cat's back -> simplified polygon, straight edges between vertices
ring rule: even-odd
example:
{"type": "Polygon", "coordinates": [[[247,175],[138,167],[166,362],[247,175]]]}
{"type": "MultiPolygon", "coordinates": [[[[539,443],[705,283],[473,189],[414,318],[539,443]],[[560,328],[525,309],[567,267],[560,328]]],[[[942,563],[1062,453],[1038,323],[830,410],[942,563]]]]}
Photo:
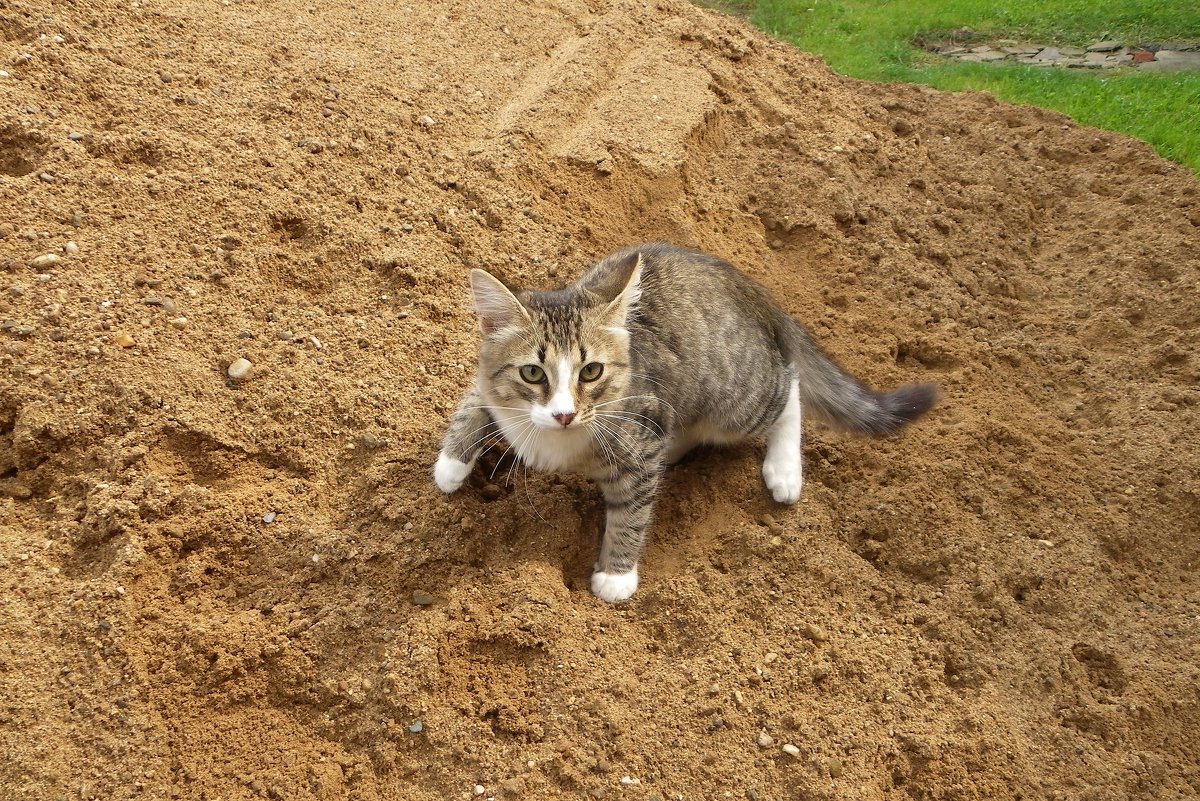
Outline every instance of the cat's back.
{"type": "Polygon", "coordinates": [[[763,287],[751,278],[720,258],[698,251],[660,242],[652,242],[627,247],[611,254],[594,265],[580,281],[586,285],[640,253],[642,266],[638,307],[642,316],[657,327],[675,321],[686,323],[699,315],[717,324],[725,315],[748,324],[769,323],[779,311],[763,287]]]}

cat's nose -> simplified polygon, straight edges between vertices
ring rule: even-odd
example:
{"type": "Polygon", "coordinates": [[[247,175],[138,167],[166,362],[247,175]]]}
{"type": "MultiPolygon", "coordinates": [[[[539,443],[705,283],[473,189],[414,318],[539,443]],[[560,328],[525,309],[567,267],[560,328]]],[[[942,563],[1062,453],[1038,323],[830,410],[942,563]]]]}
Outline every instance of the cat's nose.
{"type": "Polygon", "coordinates": [[[574,412],[562,412],[558,413],[553,413],[552,417],[560,423],[564,427],[569,426],[575,417],[574,412]]]}

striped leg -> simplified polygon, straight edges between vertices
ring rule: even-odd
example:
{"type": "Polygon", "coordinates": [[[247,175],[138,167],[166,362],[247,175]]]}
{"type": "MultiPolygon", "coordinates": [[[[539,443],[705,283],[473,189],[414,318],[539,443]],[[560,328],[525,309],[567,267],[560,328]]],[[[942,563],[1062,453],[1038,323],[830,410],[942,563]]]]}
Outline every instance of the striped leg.
{"type": "Polygon", "coordinates": [[[483,407],[483,398],[473,386],[460,402],[442,442],[442,447],[434,469],[435,484],[446,494],[458,490],[473,467],[483,442],[498,430],[494,422],[483,407]]]}
{"type": "Polygon", "coordinates": [[[646,464],[628,468],[627,473],[614,480],[601,482],[607,509],[605,532],[598,560],[591,584],[593,594],[605,601],[612,603],[627,599],[636,591],[638,584],[637,567],[652,516],[662,472],[663,453],[660,446],[655,454],[646,459],[646,464]]]}

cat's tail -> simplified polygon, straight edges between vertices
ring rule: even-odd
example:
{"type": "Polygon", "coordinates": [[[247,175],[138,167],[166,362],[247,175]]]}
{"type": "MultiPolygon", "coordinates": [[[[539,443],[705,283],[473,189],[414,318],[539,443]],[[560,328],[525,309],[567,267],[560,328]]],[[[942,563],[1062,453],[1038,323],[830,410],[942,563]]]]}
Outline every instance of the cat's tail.
{"type": "Polygon", "coordinates": [[[848,373],[826,354],[801,325],[789,317],[783,316],[783,344],[786,356],[797,366],[800,400],[804,410],[813,413],[834,427],[854,433],[872,436],[884,436],[894,433],[932,408],[939,398],[935,384],[908,384],[888,393],[874,392],[848,373]]]}

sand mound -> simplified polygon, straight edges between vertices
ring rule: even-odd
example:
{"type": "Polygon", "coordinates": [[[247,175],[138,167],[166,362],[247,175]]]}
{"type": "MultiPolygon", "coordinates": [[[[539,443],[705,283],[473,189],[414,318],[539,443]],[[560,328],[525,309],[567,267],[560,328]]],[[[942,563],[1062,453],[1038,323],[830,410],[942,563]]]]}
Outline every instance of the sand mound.
{"type": "Polygon", "coordinates": [[[731,20],[677,2],[333,3],[113,0],[45,5],[18,0],[0,6],[0,318],[0,794],[7,798],[467,799],[477,783],[499,798],[1184,799],[1200,793],[1198,325],[1200,321],[1200,184],[1138,143],[986,97],[857,84],[731,20]],[[756,447],[700,453],[672,472],[634,602],[614,609],[586,592],[603,510],[593,487],[572,477],[476,474],[465,492],[445,499],[428,478],[441,430],[473,364],[476,333],[465,295],[465,271],[479,265],[525,285],[552,286],[618,245],[655,238],[695,246],[732,260],[762,280],[845,365],[878,387],[933,379],[945,392],[941,408],[901,438],[877,443],[812,430],[804,502],[777,508],[760,485],[756,447]],[[248,380],[228,381],[225,370],[238,357],[254,363],[248,380]]]}

